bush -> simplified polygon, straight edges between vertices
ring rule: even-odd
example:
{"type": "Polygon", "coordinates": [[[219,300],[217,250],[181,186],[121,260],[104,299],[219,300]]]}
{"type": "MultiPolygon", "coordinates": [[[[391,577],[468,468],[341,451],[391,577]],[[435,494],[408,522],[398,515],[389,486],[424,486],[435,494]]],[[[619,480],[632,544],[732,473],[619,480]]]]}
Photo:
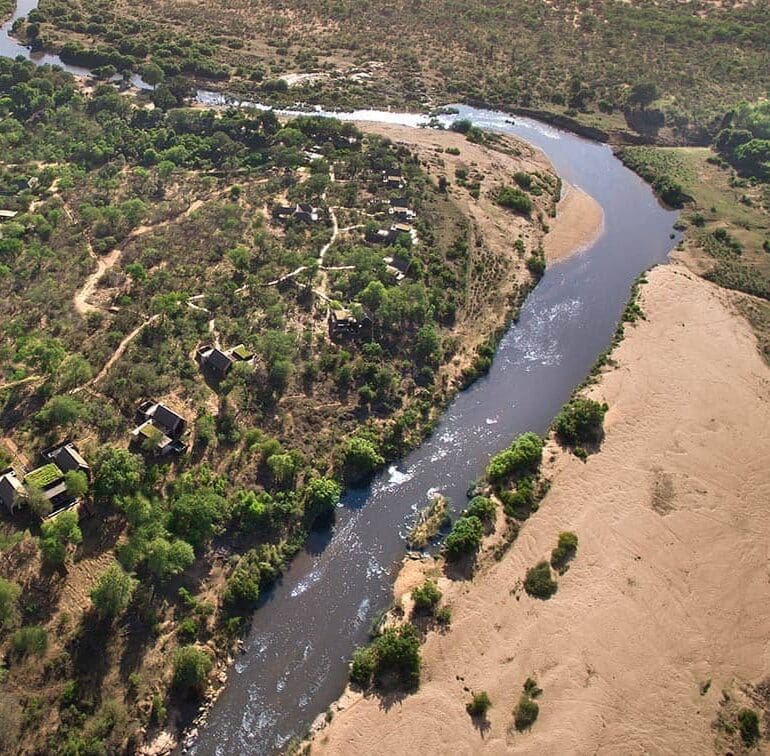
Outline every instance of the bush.
{"type": "Polygon", "coordinates": [[[416,587],[412,592],[412,598],[414,602],[414,607],[416,611],[432,611],[435,609],[442,597],[442,593],[435,582],[427,578],[422,586],[416,587]]]}
{"type": "Polygon", "coordinates": [[[9,628],[13,626],[17,620],[18,616],[18,608],[17,603],[21,589],[17,584],[0,577],[0,630],[9,628]]]}
{"type": "Polygon", "coordinates": [[[518,704],[514,712],[514,720],[515,728],[520,731],[530,728],[536,720],[539,714],[539,707],[537,703],[533,701],[527,696],[523,695],[520,699],[518,704]]]}
{"type": "Polygon", "coordinates": [[[576,534],[572,532],[563,532],[559,534],[557,547],[552,550],[551,557],[551,564],[554,569],[559,570],[563,569],[567,563],[575,556],[578,544],[578,538],[576,534]]]}
{"type": "Polygon", "coordinates": [[[498,204],[517,213],[525,214],[529,214],[533,208],[533,203],[531,199],[527,194],[517,187],[503,187],[498,193],[495,199],[498,204]]]}
{"type": "Polygon", "coordinates": [[[213,662],[210,656],[202,648],[190,645],[182,647],[175,652],[173,659],[173,686],[181,692],[198,694],[203,692],[204,686],[213,666],[213,662]]]}
{"type": "Polygon", "coordinates": [[[544,442],[536,433],[529,432],[523,434],[516,438],[509,448],[498,454],[491,459],[486,471],[487,478],[493,483],[497,483],[513,475],[520,476],[527,473],[536,472],[542,460],[542,451],[544,442]]]}
{"type": "Polygon", "coordinates": [[[379,685],[383,683],[388,676],[395,675],[402,686],[409,689],[417,688],[419,682],[421,662],[419,651],[419,638],[416,628],[410,624],[388,628],[367,647],[357,649],[354,655],[350,673],[352,681],[365,689],[373,682],[379,685]]]}
{"type": "Polygon", "coordinates": [[[344,460],[346,466],[350,474],[355,478],[365,477],[370,474],[384,463],[384,458],[379,452],[373,443],[365,438],[355,436],[346,440],[343,448],[344,460]]]}
{"type": "Polygon", "coordinates": [[[528,595],[542,599],[547,599],[555,593],[557,589],[557,583],[552,579],[550,566],[547,561],[542,561],[527,571],[524,583],[524,588],[528,595]]]}
{"type": "Polygon", "coordinates": [[[480,546],[483,534],[483,525],[477,516],[460,517],[454,524],[445,541],[444,547],[447,558],[451,560],[456,560],[468,554],[474,553],[480,546]]]}
{"type": "Polygon", "coordinates": [[[351,682],[361,687],[365,688],[369,686],[377,666],[377,657],[374,648],[370,646],[355,649],[351,665],[350,674],[351,682]]]}
{"type": "Polygon", "coordinates": [[[749,747],[753,746],[760,737],[759,722],[759,718],[755,711],[747,708],[744,708],[739,711],[738,716],[739,728],[742,740],[749,747]]]}
{"type": "Polygon", "coordinates": [[[487,497],[481,496],[476,496],[470,502],[465,512],[465,516],[473,516],[485,523],[493,522],[496,514],[496,506],[493,500],[487,497]]]}
{"type": "Polygon", "coordinates": [[[466,709],[472,718],[485,718],[488,710],[492,705],[491,701],[486,691],[481,691],[473,694],[472,701],[466,705],[466,709]]]}
{"type": "Polygon", "coordinates": [[[20,657],[25,657],[30,654],[41,656],[46,652],[48,644],[48,639],[46,630],[40,626],[30,626],[21,628],[14,633],[11,639],[11,646],[14,654],[20,657]]]}
{"type": "Polygon", "coordinates": [[[317,519],[328,517],[333,513],[341,495],[341,488],[335,480],[325,477],[312,478],[305,488],[304,497],[304,510],[307,523],[312,525],[317,519]]]}
{"type": "Polygon", "coordinates": [[[601,436],[604,416],[609,408],[606,403],[600,403],[591,399],[579,397],[572,400],[562,408],[554,421],[554,426],[557,436],[564,442],[571,444],[597,442],[601,436]]]}
{"type": "Polygon", "coordinates": [[[122,568],[119,564],[115,563],[109,567],[102,574],[90,594],[93,603],[100,617],[104,619],[113,619],[127,607],[135,589],[135,582],[122,568]]]}

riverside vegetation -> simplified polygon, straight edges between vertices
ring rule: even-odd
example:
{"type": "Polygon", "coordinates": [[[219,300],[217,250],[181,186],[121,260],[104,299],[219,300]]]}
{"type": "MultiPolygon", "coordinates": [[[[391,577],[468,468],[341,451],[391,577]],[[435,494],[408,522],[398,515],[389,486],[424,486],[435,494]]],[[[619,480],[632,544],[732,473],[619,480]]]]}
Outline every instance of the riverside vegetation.
{"type": "Polygon", "coordinates": [[[742,298],[737,304],[755,328],[765,360],[770,360],[770,101],[742,102],[724,117],[710,147],[625,147],[618,153],[622,160],[651,183],[665,201],[683,209],[680,225],[684,233],[684,250],[707,279],[721,286],[751,295],[752,299],[742,298]]]}
{"type": "Polygon", "coordinates": [[[143,71],[150,65],[149,83],[182,74],[231,91],[254,93],[275,102],[322,102],[335,106],[386,104],[421,109],[432,102],[470,99],[498,105],[540,108],[577,118],[581,123],[607,129],[632,129],[657,139],[702,140],[717,127],[726,106],[765,94],[768,83],[766,47],[770,32],[770,11],[764,1],[729,5],[701,2],[683,5],[672,0],[651,4],[637,0],[627,3],[561,1],[537,4],[525,1],[459,4],[446,0],[427,0],[418,4],[399,0],[386,6],[354,0],[334,2],[239,0],[225,4],[196,1],[43,0],[18,32],[33,44],[59,52],[67,61],[98,67],[103,75],[124,70],[143,71]]]}
{"type": "MultiPolygon", "coordinates": [[[[361,479],[420,440],[460,381],[476,350],[455,335],[475,271],[468,219],[405,148],[337,121],[308,117],[282,122],[269,112],[178,109],[176,96],[147,109],[105,83],[86,94],[61,70],[3,59],[0,63],[0,139],[5,161],[0,171],[4,209],[18,214],[3,223],[0,241],[0,467],[29,468],[42,449],[65,438],[76,439],[93,476],[67,474],[66,490],[87,500],[90,518],[64,513],[41,525],[43,478],[28,488],[28,507],[0,518],[0,639],[7,663],[0,672],[2,745],[54,753],[101,753],[139,747],[170,719],[183,726],[248,623],[249,614],[315,525],[331,519],[344,485],[361,479]],[[136,405],[147,397],[166,402],[189,421],[189,453],[157,460],[152,453],[157,437],[127,449],[136,405]],[[389,222],[388,202],[398,195],[415,210],[416,245],[407,233],[385,243],[370,238],[373,227],[389,222]],[[208,341],[255,355],[217,378],[196,365],[196,349],[208,341]],[[331,340],[326,315],[329,308],[348,308],[357,323],[369,318],[370,335],[331,340]],[[275,221],[274,208],[310,203],[316,219],[275,221]],[[383,258],[395,259],[406,273],[398,279],[383,258]],[[388,189],[382,177],[400,174],[399,189],[388,189]]],[[[414,632],[389,630],[367,658],[372,679],[416,684],[419,668],[414,632]]],[[[538,214],[547,214],[554,200],[548,192],[529,194],[538,214]]],[[[489,508],[476,501],[471,517],[481,527],[489,508]]],[[[448,623],[449,609],[433,605],[436,623],[448,623]]]]}

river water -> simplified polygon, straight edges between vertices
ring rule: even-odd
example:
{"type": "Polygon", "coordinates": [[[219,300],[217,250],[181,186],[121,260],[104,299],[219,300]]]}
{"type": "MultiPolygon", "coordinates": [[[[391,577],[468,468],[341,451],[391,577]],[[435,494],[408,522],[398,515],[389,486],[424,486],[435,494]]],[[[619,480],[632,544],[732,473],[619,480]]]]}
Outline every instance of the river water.
{"type": "MultiPolygon", "coordinates": [[[[586,250],[550,268],[522,307],[520,319],[504,336],[489,374],[454,399],[431,438],[402,461],[376,477],[368,487],[346,493],[331,531],[315,534],[256,612],[243,654],[237,658],[227,684],[191,749],[196,756],[270,754],[305,732],[309,724],[339,696],[347,680],[347,663],[355,646],[366,642],[368,628],[378,612],[390,603],[392,583],[405,549],[403,535],[430,492],[439,491],[450,499],[456,510],[464,506],[467,487],[481,474],[490,456],[508,444],[515,435],[530,430],[542,433],[611,339],[635,278],[650,266],[665,261],[673,244],[671,234],[676,215],[657,203],[648,185],[618,162],[609,148],[531,120],[517,118],[514,125],[506,114],[460,106],[458,116],[442,117],[445,123],[464,116],[479,127],[518,136],[544,151],[562,177],[592,195],[605,210],[604,233],[586,250]]],[[[344,119],[383,121],[418,127],[427,123],[426,116],[372,110],[333,114],[344,119]]],[[[31,57],[28,50],[7,37],[8,23],[0,33],[0,55],[31,57]]],[[[212,105],[223,103],[223,96],[201,90],[199,100],[212,105]]],[[[16,15],[24,15],[36,5],[36,0],[21,0],[16,15]]],[[[59,63],[54,55],[35,56],[36,62],[59,63]]],[[[76,67],[63,66],[76,74],[85,73],[76,67]]]]}

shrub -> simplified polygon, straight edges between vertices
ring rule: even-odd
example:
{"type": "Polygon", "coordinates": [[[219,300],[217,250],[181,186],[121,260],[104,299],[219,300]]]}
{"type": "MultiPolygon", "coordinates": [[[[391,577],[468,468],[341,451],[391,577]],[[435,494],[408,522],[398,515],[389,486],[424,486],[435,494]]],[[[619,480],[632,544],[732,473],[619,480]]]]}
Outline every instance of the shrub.
{"type": "Polygon", "coordinates": [[[501,206],[521,214],[529,214],[533,208],[533,203],[531,199],[527,194],[517,187],[503,187],[497,194],[495,198],[496,202],[501,206]]]}
{"type": "Polygon", "coordinates": [[[375,469],[384,464],[384,458],[379,452],[373,443],[365,438],[355,436],[346,440],[343,448],[344,460],[346,466],[354,477],[364,477],[372,473],[375,469]]]}
{"type": "Polygon", "coordinates": [[[14,653],[20,657],[25,657],[30,654],[41,656],[46,652],[48,644],[48,639],[46,630],[40,626],[30,626],[21,628],[14,633],[11,639],[11,646],[14,653]]]}
{"type": "Polygon", "coordinates": [[[448,627],[451,623],[451,608],[448,606],[443,606],[438,609],[435,613],[435,618],[438,623],[443,626],[448,627]]]}
{"type": "Polygon", "coordinates": [[[554,427],[559,439],[569,444],[576,444],[599,441],[601,435],[604,416],[609,408],[606,403],[601,403],[587,398],[579,397],[572,400],[562,408],[554,421],[554,427]]]}
{"type": "Polygon", "coordinates": [[[472,718],[485,718],[488,710],[492,705],[491,701],[485,690],[472,695],[472,701],[466,705],[466,709],[472,718]]]}
{"type": "Polygon", "coordinates": [[[760,737],[759,722],[759,718],[755,711],[747,708],[744,708],[739,711],[738,716],[739,729],[741,737],[744,743],[749,747],[753,746],[760,737]]]}
{"type": "Polygon", "coordinates": [[[486,471],[486,475],[491,482],[497,483],[513,475],[519,476],[531,472],[535,472],[538,468],[542,459],[543,440],[536,433],[529,432],[523,434],[516,438],[509,448],[496,455],[491,459],[486,471]]]}
{"type": "Polygon", "coordinates": [[[465,516],[473,516],[486,523],[493,521],[496,513],[496,506],[493,500],[487,497],[481,496],[475,496],[470,502],[465,512],[465,516]]]}
{"type": "Polygon", "coordinates": [[[524,590],[531,596],[542,599],[546,599],[553,595],[557,589],[557,583],[552,579],[550,566],[547,561],[542,561],[527,571],[524,583],[524,590]]]}
{"type": "Polygon", "coordinates": [[[438,604],[442,597],[442,593],[435,582],[427,578],[424,583],[412,591],[412,598],[414,602],[414,607],[416,611],[433,611],[438,604]]]}
{"type": "Polygon", "coordinates": [[[377,666],[377,658],[375,650],[372,646],[357,648],[354,653],[350,671],[350,676],[351,682],[364,688],[369,686],[377,666]]]}
{"type": "Polygon", "coordinates": [[[261,575],[260,565],[246,555],[240,558],[234,570],[228,578],[223,599],[224,603],[231,608],[252,609],[256,606],[260,595],[261,575]]]}
{"type": "Polygon", "coordinates": [[[341,488],[335,480],[325,477],[318,477],[310,480],[305,488],[304,497],[304,508],[306,520],[310,525],[319,518],[327,517],[331,515],[340,499],[341,488]]]}
{"type": "Polygon", "coordinates": [[[523,686],[524,693],[531,698],[536,698],[543,692],[538,686],[536,680],[530,677],[528,677],[523,686]]]}
{"type": "Polygon", "coordinates": [[[8,628],[13,626],[17,620],[18,616],[18,608],[17,603],[21,589],[17,584],[0,577],[0,630],[8,628]]]}
{"type": "Polygon", "coordinates": [[[416,629],[411,623],[395,627],[389,627],[367,647],[357,649],[354,655],[350,670],[351,680],[362,687],[368,687],[373,681],[378,685],[383,683],[388,676],[395,675],[402,686],[409,689],[416,688],[419,683],[421,662],[419,651],[419,637],[416,629]]]}
{"type": "Polygon", "coordinates": [[[177,650],[173,658],[173,684],[180,692],[197,694],[201,693],[213,665],[212,659],[203,649],[196,646],[188,645],[177,650]]]}
{"type": "Polygon", "coordinates": [[[445,541],[444,547],[447,558],[451,560],[456,560],[468,554],[474,553],[480,546],[483,534],[483,525],[477,516],[460,517],[454,524],[445,541]]]}
{"type": "Polygon", "coordinates": [[[526,519],[537,508],[536,503],[537,505],[534,483],[529,477],[518,480],[515,491],[504,491],[500,495],[503,502],[506,515],[520,519],[526,519]]]}
{"type": "Polygon", "coordinates": [[[578,538],[576,534],[572,532],[560,532],[558,539],[558,545],[552,550],[551,557],[551,564],[555,569],[560,570],[573,558],[576,553],[578,544],[578,538]]]}
{"type": "Polygon", "coordinates": [[[533,725],[537,718],[539,713],[539,705],[524,694],[520,699],[518,704],[514,712],[514,720],[515,728],[519,731],[528,729],[533,725]]]}
{"type": "Polygon", "coordinates": [[[91,592],[91,598],[99,616],[105,619],[113,619],[127,607],[133,594],[136,583],[122,568],[119,564],[115,563],[109,567],[102,574],[91,592]]]}

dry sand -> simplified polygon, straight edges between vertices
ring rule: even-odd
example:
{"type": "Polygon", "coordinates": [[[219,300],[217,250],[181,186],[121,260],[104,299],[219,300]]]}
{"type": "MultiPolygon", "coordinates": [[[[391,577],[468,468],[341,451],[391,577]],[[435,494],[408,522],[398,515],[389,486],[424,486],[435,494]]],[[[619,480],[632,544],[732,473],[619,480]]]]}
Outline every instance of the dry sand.
{"type": "MultiPolygon", "coordinates": [[[[452,628],[446,635],[430,634],[423,648],[423,679],[419,692],[385,708],[379,699],[347,693],[343,709],[313,741],[313,754],[451,754],[500,753],[576,754],[709,753],[714,749],[713,723],[723,689],[764,678],[770,670],[770,594],[768,571],[770,476],[770,372],[759,356],[750,327],[731,309],[729,294],[674,265],[654,269],[643,289],[642,303],[648,319],[631,328],[613,356],[619,365],[605,374],[591,393],[610,402],[603,449],[585,463],[563,453],[555,458],[552,489],[502,561],[488,563],[471,583],[439,582],[453,610],[452,628]],[[528,567],[549,554],[561,530],[575,530],[580,540],[578,555],[549,602],[511,594],[528,567]],[[543,689],[538,720],[528,733],[512,731],[512,712],[527,676],[534,676],[543,689]],[[471,690],[487,690],[493,703],[488,731],[477,730],[464,708],[471,690]],[[698,687],[709,679],[712,685],[704,696],[698,687]]],[[[416,581],[413,567],[399,579],[399,591],[416,581]]]]}
{"type": "Polygon", "coordinates": [[[565,182],[563,186],[562,198],[558,205],[556,218],[551,222],[549,231],[544,238],[544,249],[548,263],[553,263],[586,249],[604,231],[604,212],[600,204],[591,196],[581,189],[565,182]]]}

